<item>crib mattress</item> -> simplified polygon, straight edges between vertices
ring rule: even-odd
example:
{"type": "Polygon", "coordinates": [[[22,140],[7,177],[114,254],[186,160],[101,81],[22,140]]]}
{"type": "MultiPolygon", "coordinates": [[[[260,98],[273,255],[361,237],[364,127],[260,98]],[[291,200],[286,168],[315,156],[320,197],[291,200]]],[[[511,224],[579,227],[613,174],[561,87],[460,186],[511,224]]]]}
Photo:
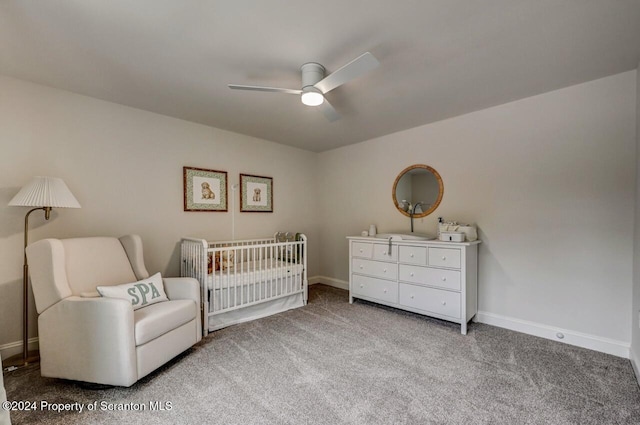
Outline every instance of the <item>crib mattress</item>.
{"type": "Polygon", "coordinates": [[[242,263],[237,263],[232,269],[216,271],[208,275],[207,282],[209,290],[231,288],[242,285],[249,285],[266,281],[279,280],[297,276],[302,274],[304,268],[302,264],[293,263],[277,260],[264,260],[260,261],[250,261],[242,263]]]}

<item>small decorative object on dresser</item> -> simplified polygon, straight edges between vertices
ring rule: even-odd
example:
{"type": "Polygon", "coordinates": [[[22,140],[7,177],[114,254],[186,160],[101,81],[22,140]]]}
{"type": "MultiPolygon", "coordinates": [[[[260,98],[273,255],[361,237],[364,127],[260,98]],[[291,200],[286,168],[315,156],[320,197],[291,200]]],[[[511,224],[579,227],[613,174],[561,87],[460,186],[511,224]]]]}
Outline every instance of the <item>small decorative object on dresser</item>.
{"type": "Polygon", "coordinates": [[[196,211],[225,212],[228,210],[227,205],[227,173],[224,171],[211,170],[191,167],[183,167],[184,207],[184,211],[196,211]]]}
{"type": "Polygon", "coordinates": [[[457,243],[453,242],[385,239],[366,237],[348,237],[350,258],[349,289],[349,300],[352,304],[355,297],[361,299],[461,324],[461,333],[467,335],[467,324],[477,312],[477,254],[479,241],[457,243]]]}
{"type": "Polygon", "coordinates": [[[241,212],[273,212],[273,179],[270,177],[264,177],[244,174],[240,174],[241,202],[241,212]]]}

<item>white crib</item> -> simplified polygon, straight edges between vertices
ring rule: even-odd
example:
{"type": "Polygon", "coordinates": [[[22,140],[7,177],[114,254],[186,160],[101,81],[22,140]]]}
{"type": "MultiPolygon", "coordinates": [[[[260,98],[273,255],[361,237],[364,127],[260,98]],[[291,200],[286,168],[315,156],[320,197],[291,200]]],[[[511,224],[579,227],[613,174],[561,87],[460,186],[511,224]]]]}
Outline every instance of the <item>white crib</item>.
{"type": "Polygon", "coordinates": [[[306,244],[307,238],[304,234],[276,233],[274,237],[250,240],[211,242],[196,238],[183,238],[181,244],[181,276],[197,278],[201,286],[203,317],[203,334],[234,324],[256,319],[306,305],[308,292],[306,244]]]}

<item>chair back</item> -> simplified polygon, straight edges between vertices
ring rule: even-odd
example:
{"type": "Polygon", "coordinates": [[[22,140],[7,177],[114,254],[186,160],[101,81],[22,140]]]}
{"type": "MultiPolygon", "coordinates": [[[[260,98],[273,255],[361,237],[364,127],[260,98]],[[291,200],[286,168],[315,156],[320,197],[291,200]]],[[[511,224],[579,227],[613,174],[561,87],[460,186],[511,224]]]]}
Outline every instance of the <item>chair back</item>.
{"type": "Polygon", "coordinates": [[[26,250],[35,302],[38,314],[66,297],[94,292],[99,285],[114,285],[139,281],[128,257],[128,252],[123,245],[134,246],[137,254],[131,254],[135,264],[140,263],[143,270],[141,240],[134,234],[120,239],[112,237],[96,237],[61,239],[44,239],[29,245],[26,250]]]}
{"type": "Polygon", "coordinates": [[[97,286],[108,286],[126,283],[136,282],[137,280],[125,251],[119,239],[111,237],[92,237],[88,238],[61,239],[64,250],[68,285],[73,295],[79,295],[83,293],[95,291],[97,286]]]}

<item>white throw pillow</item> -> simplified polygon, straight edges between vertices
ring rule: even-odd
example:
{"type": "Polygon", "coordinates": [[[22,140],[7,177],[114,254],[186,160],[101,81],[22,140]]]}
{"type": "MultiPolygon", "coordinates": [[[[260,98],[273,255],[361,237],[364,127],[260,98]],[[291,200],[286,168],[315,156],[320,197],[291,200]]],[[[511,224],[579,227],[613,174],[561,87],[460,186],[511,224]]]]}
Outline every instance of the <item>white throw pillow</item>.
{"type": "Polygon", "coordinates": [[[141,280],[137,282],[112,286],[99,286],[95,289],[103,297],[124,299],[131,302],[134,310],[159,302],[168,301],[164,288],[160,272],[146,279],[141,280]]]}

